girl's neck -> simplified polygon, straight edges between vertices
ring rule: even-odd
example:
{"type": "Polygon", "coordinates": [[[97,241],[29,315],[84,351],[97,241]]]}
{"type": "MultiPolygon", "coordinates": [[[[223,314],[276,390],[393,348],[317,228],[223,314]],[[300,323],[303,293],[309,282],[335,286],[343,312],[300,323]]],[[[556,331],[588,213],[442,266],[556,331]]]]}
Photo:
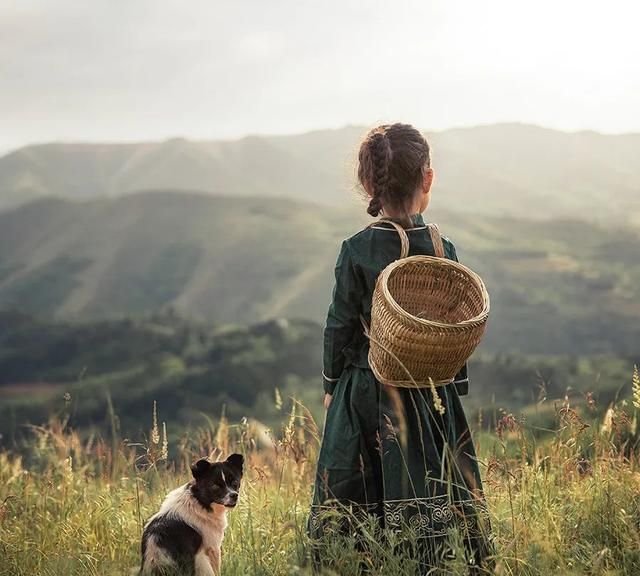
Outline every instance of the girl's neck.
{"type": "Polygon", "coordinates": [[[429,195],[415,196],[404,206],[399,207],[391,205],[387,206],[383,206],[383,212],[384,216],[395,220],[411,220],[413,216],[423,213],[427,209],[429,202],[429,195]]]}
{"type": "Polygon", "coordinates": [[[421,213],[419,210],[411,210],[403,211],[395,209],[388,209],[384,208],[383,213],[384,217],[399,221],[406,220],[412,220],[414,216],[421,213]]]}

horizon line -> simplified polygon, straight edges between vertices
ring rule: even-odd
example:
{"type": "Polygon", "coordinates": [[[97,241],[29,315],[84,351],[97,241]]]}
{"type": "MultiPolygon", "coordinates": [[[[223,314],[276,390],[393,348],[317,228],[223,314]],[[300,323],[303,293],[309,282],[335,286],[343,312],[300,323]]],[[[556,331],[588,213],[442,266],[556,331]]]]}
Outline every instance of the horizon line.
{"type": "MultiPolygon", "coordinates": [[[[363,135],[371,128],[380,124],[375,123],[370,125],[348,123],[341,126],[314,128],[308,130],[289,132],[248,132],[242,135],[233,137],[208,138],[194,137],[186,135],[173,135],[152,139],[107,139],[101,140],[85,139],[61,139],[34,141],[26,144],[0,149],[0,158],[4,157],[27,148],[34,147],[56,145],[76,145],[97,146],[104,145],[108,146],[129,145],[158,144],[173,141],[181,141],[201,143],[224,142],[231,143],[253,138],[280,138],[295,137],[326,132],[337,132],[352,129],[362,129],[363,135]]],[[[428,134],[440,134],[448,132],[474,130],[486,128],[509,127],[517,127],[531,128],[568,135],[591,134],[606,137],[623,137],[640,135],[640,131],[633,130],[626,132],[608,132],[592,129],[560,129],[523,121],[503,121],[463,125],[457,125],[442,129],[420,129],[421,132],[428,134]]]]}

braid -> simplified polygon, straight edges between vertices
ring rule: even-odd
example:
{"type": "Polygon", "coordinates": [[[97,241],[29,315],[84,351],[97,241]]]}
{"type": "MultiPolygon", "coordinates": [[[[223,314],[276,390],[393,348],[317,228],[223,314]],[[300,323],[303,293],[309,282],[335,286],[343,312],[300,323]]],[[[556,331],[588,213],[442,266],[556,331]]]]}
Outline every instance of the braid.
{"type": "MultiPolygon", "coordinates": [[[[371,139],[372,175],[372,202],[374,202],[373,208],[378,208],[378,212],[374,216],[378,215],[388,197],[389,185],[389,165],[391,160],[392,152],[386,133],[378,132],[371,139]]],[[[371,202],[369,208],[372,209],[371,202]]]]}
{"type": "Polygon", "coordinates": [[[372,131],[360,148],[360,158],[359,177],[362,182],[367,182],[370,193],[370,201],[367,211],[370,215],[375,217],[379,215],[383,208],[385,201],[388,196],[389,182],[389,166],[392,155],[391,147],[385,132],[386,126],[382,126],[377,130],[372,131]]]}
{"type": "Polygon", "coordinates": [[[373,217],[377,217],[382,211],[383,206],[381,201],[378,197],[374,196],[371,198],[367,209],[367,213],[373,217]]]}

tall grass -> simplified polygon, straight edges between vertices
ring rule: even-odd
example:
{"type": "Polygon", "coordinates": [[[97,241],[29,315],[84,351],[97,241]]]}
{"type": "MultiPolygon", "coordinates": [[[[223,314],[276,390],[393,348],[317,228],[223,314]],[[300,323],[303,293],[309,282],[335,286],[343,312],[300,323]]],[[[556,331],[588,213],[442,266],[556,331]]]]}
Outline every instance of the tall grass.
{"type": "MultiPolygon", "coordinates": [[[[33,441],[22,455],[0,452],[0,575],[97,575],[134,574],[139,564],[139,541],[144,520],[156,511],[168,491],[189,479],[189,463],[204,454],[215,458],[236,450],[246,454],[246,472],[238,507],[229,513],[229,524],[223,547],[223,576],[311,574],[310,549],[305,530],[318,445],[318,429],[306,409],[296,403],[280,431],[272,435],[245,421],[231,425],[223,417],[196,433],[180,438],[166,438],[155,415],[147,443],[131,444],[113,435],[107,440],[84,438],[58,420],[33,431],[33,441]]],[[[593,575],[640,574],[640,474],[635,449],[638,423],[636,411],[630,406],[611,407],[602,418],[589,417],[588,407],[582,415],[566,402],[556,408],[556,430],[543,438],[523,420],[502,414],[495,431],[478,431],[477,437],[496,546],[496,573],[509,575],[589,574],[593,575]]],[[[353,575],[363,574],[394,575],[417,573],[412,556],[393,552],[395,534],[380,535],[374,522],[363,521],[360,532],[368,536],[358,542],[352,537],[337,537],[325,548],[326,574],[353,575]]],[[[442,574],[465,574],[464,564],[459,557],[436,572],[442,574]]]]}

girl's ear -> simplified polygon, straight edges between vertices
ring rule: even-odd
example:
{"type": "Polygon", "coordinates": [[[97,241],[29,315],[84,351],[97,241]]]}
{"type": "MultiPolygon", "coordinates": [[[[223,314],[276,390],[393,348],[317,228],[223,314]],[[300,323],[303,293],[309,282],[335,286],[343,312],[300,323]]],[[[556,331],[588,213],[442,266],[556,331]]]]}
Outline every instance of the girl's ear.
{"type": "Polygon", "coordinates": [[[425,173],[422,186],[420,191],[419,198],[419,204],[418,211],[421,213],[425,211],[429,205],[430,201],[430,196],[431,188],[433,181],[433,171],[430,167],[425,173]]]}
{"type": "Polygon", "coordinates": [[[423,194],[429,194],[433,181],[434,173],[433,169],[428,168],[425,172],[423,181],[422,190],[423,194]]]}
{"type": "Polygon", "coordinates": [[[206,458],[202,458],[196,462],[191,466],[192,475],[196,480],[202,476],[206,472],[211,468],[212,464],[206,458]]]}

